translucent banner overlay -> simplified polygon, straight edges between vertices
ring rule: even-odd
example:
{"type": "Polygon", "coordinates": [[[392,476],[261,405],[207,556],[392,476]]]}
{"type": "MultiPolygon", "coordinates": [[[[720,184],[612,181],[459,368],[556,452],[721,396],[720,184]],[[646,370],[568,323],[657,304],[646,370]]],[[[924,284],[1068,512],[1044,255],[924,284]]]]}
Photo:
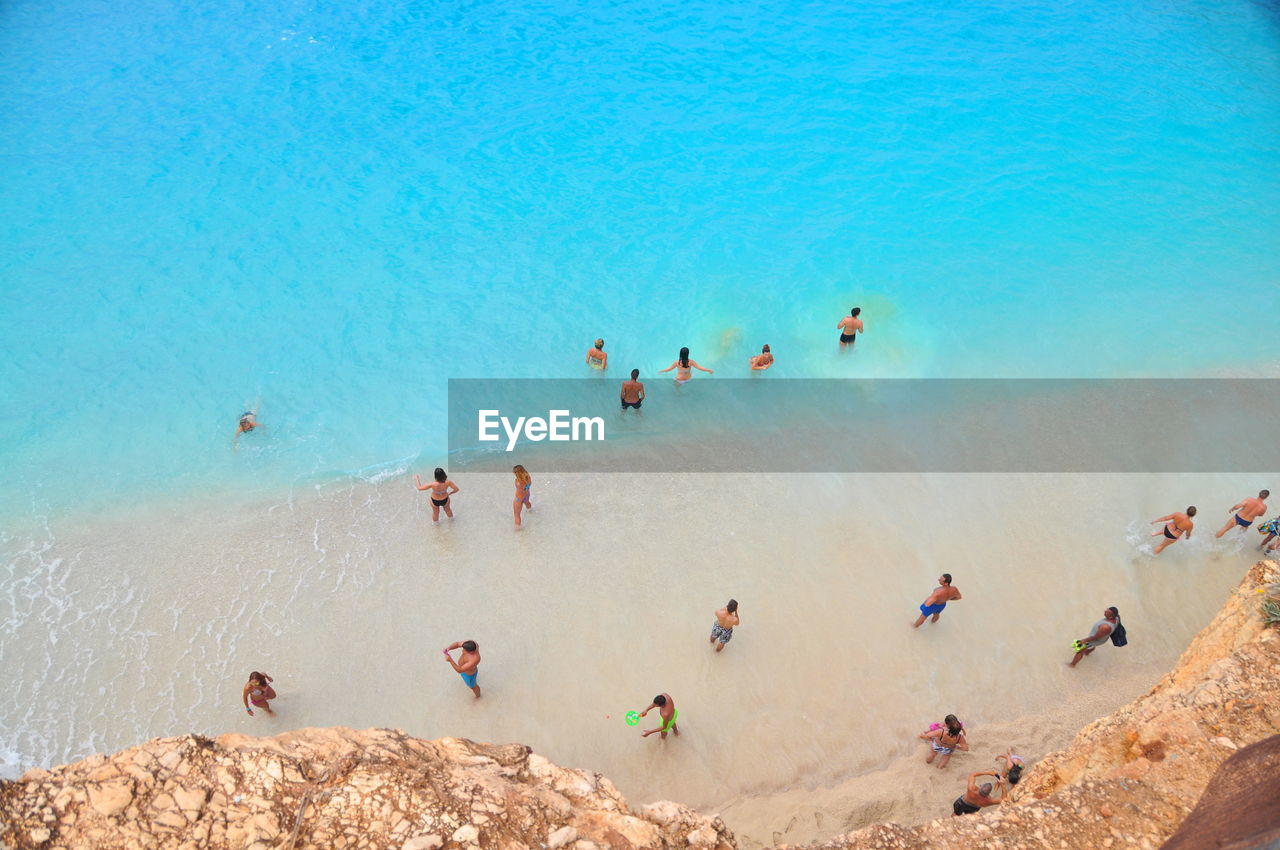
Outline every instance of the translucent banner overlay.
{"type": "Polygon", "coordinates": [[[665,377],[644,379],[645,399],[640,410],[620,408],[621,375],[577,380],[453,379],[449,381],[449,465],[479,471],[509,471],[516,462],[542,471],[581,472],[1260,472],[1280,470],[1280,381],[1272,379],[1102,380],[844,380],[732,379],[697,377],[682,386],[665,377]]]}

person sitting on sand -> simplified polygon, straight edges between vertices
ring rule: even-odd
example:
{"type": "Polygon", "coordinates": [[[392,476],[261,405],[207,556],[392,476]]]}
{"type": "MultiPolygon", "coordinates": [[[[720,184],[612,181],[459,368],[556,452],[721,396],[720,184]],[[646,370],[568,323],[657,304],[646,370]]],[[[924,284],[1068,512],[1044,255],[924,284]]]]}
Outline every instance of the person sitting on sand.
{"type": "Polygon", "coordinates": [[[638,380],[640,370],[632,369],[630,380],[622,383],[620,392],[621,410],[625,411],[629,406],[639,411],[645,398],[644,384],[638,380]]]}
{"type": "Polygon", "coordinates": [[[1022,757],[1017,755],[1010,749],[1004,754],[997,756],[995,760],[999,765],[1000,777],[1006,781],[1010,786],[1018,784],[1027,764],[1022,757]]]}
{"type": "Polygon", "coordinates": [[[715,651],[720,653],[731,639],[734,627],[740,624],[740,618],[738,612],[738,602],[734,599],[730,599],[725,607],[718,609],[715,613],[715,619],[711,633],[710,642],[715,645],[715,651]]]}
{"type": "Polygon", "coordinates": [[[937,623],[941,612],[945,609],[948,602],[962,599],[960,592],[951,585],[952,577],[950,573],[944,573],[939,579],[940,584],[920,606],[920,615],[912,626],[917,629],[925,622],[926,618],[931,616],[931,622],[937,623]]]}
{"type": "Polygon", "coordinates": [[[515,489],[513,502],[514,524],[517,529],[522,526],[522,513],[524,509],[533,510],[530,495],[532,480],[530,473],[521,465],[515,465],[512,470],[515,477],[515,489]]]}
{"type": "Polygon", "coordinates": [[[240,418],[238,428],[233,438],[233,447],[237,446],[239,436],[257,428],[266,427],[256,421],[256,411],[251,410],[243,413],[240,418]]]}
{"type": "Polygon", "coordinates": [[[1235,527],[1248,529],[1254,520],[1266,512],[1266,505],[1263,500],[1269,497],[1269,491],[1264,489],[1259,492],[1257,497],[1248,497],[1228,510],[1233,516],[1215,536],[1220,539],[1227,531],[1235,527]]]}
{"type": "Polygon", "coordinates": [[[471,639],[454,643],[442,650],[446,660],[461,677],[465,685],[472,690],[476,699],[481,698],[481,690],[477,683],[478,667],[481,657],[478,651],[478,644],[471,639]],[[450,654],[454,649],[461,649],[462,651],[456,663],[450,654]]]}
{"type": "Polygon", "coordinates": [[[853,307],[849,317],[845,317],[837,324],[837,329],[841,331],[840,344],[842,349],[851,347],[856,343],[856,334],[865,332],[864,323],[859,317],[861,311],[861,307],[853,307]]]}
{"type": "Polygon", "coordinates": [[[930,751],[926,758],[926,764],[932,763],[938,757],[937,767],[941,769],[945,767],[954,751],[958,749],[964,751],[970,750],[963,726],[953,713],[944,718],[943,724],[932,724],[930,728],[917,737],[930,743],[930,751]]]}
{"type": "Polygon", "coordinates": [[[754,371],[761,371],[766,370],[775,362],[769,344],[764,344],[760,354],[749,358],[750,368],[754,371]]]}
{"type": "Polygon", "coordinates": [[[658,708],[661,720],[660,726],[654,729],[642,732],[642,738],[655,733],[659,733],[661,738],[665,740],[669,731],[678,736],[680,734],[677,725],[678,712],[670,695],[665,693],[654,697],[652,703],[638,715],[643,718],[653,708],[658,708]]]}
{"type": "Polygon", "coordinates": [[[592,348],[589,348],[586,355],[586,363],[591,367],[595,369],[603,370],[607,368],[607,353],[603,351],[604,339],[596,339],[592,348]]]}
{"type": "Polygon", "coordinates": [[[252,716],[254,712],[249,706],[250,701],[255,706],[265,710],[269,716],[275,716],[268,702],[277,696],[270,683],[274,680],[269,675],[255,671],[250,674],[249,678],[242,691],[242,700],[248,714],[252,716]]]}
{"type": "Polygon", "coordinates": [[[999,779],[998,772],[993,770],[973,772],[969,777],[966,791],[953,802],[953,816],[959,816],[978,812],[982,808],[998,804],[1002,800],[993,796],[995,788],[1003,789],[1003,782],[999,779]],[[977,784],[977,779],[983,776],[994,776],[997,780],[995,786],[990,783],[977,784]]]}
{"type": "Polygon", "coordinates": [[[1151,524],[1166,523],[1161,531],[1154,532],[1151,536],[1158,536],[1163,535],[1165,539],[1153,550],[1153,555],[1158,555],[1166,548],[1178,540],[1183,538],[1190,539],[1194,525],[1191,519],[1197,512],[1196,506],[1189,506],[1185,513],[1178,512],[1154,520],[1151,524]]]}
{"type": "Polygon", "coordinates": [[[702,367],[695,361],[690,359],[688,347],[681,347],[677,360],[668,367],[658,371],[663,374],[677,368],[676,384],[682,384],[691,380],[692,376],[691,370],[695,368],[712,375],[713,370],[702,367]]]}
{"type": "Polygon", "coordinates": [[[1075,667],[1082,658],[1090,654],[1097,648],[1105,644],[1119,623],[1118,609],[1113,606],[1104,610],[1104,618],[1095,623],[1088,637],[1080,639],[1076,642],[1078,648],[1072,661],[1068,663],[1068,667],[1075,667]]]}
{"type": "Polygon", "coordinates": [[[447,517],[453,518],[450,501],[451,494],[459,492],[460,488],[449,479],[443,468],[435,468],[434,473],[434,481],[427,485],[423,485],[419,476],[415,473],[415,486],[420,491],[431,490],[430,500],[432,507],[432,522],[438,522],[440,509],[444,510],[447,517]]]}

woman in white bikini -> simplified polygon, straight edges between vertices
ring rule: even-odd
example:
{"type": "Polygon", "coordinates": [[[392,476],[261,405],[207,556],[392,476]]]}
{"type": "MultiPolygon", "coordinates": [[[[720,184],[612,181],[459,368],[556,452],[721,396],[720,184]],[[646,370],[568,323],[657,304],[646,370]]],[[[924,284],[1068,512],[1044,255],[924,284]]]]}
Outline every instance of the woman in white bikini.
{"type": "Polygon", "coordinates": [[[712,375],[713,370],[702,367],[695,361],[690,359],[688,347],[681,347],[679,357],[667,369],[659,370],[662,374],[676,368],[677,374],[675,380],[678,385],[687,382],[692,378],[692,369],[697,369],[712,375]]]}
{"type": "Polygon", "coordinates": [[[242,691],[242,700],[248,714],[253,715],[253,710],[249,707],[250,701],[255,706],[266,711],[268,715],[274,716],[274,713],[269,706],[268,701],[277,697],[276,693],[270,683],[274,680],[269,675],[255,671],[250,674],[249,679],[242,691]]]}
{"type": "Polygon", "coordinates": [[[434,482],[423,486],[419,476],[415,474],[415,485],[419,491],[431,491],[430,495],[433,522],[437,522],[439,518],[439,513],[442,508],[449,518],[453,518],[450,501],[450,494],[458,492],[460,488],[449,479],[444,469],[436,468],[434,472],[434,482]]]}

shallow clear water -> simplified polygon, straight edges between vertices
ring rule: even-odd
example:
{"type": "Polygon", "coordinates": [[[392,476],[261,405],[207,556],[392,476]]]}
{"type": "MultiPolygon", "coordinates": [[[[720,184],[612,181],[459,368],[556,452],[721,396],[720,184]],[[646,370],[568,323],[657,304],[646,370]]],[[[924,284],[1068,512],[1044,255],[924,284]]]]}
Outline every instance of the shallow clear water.
{"type": "Polygon", "coordinates": [[[1273,324],[1280,302],[1280,24],[1272,6],[1247,2],[1121,3],[819,3],[783,8],[762,4],[447,3],[427,5],[16,2],[0,18],[0,302],[3,332],[0,508],[21,512],[212,487],[257,488],[373,468],[443,451],[444,380],[451,376],[574,376],[590,340],[603,335],[617,366],[653,372],[687,343],[702,362],[728,374],[764,341],[776,350],[776,375],[1179,375],[1277,362],[1273,324]],[[869,333],[855,358],[834,358],[833,325],[852,304],[864,306],[869,333]],[[235,457],[226,450],[237,414],[261,397],[267,433],[235,457]]]}
{"type": "MultiPolygon", "coordinates": [[[[1251,557],[1252,539],[1180,546],[1154,563],[1143,554],[1145,521],[1196,499],[1215,514],[1265,482],[1239,477],[922,478],[538,477],[538,513],[521,535],[509,534],[508,481],[477,475],[464,482],[457,525],[432,529],[403,472],[443,461],[447,377],[579,377],[589,341],[603,335],[617,373],[666,367],[682,344],[720,377],[744,375],[746,356],[767,341],[778,356],[774,377],[1274,375],[1280,286],[1280,23],[1272,7],[1240,0],[1174,4],[1074,3],[548,4],[78,3],[15,0],[0,7],[0,240],[0,664],[16,685],[0,712],[0,769],[56,762],[166,734],[344,724],[527,742],[562,762],[605,771],[638,801],[667,796],[706,806],[844,778],[913,755],[915,726],[950,710],[986,727],[1105,693],[1117,680],[1150,682],[1212,614],[1251,557]],[[1059,664],[1071,635],[1115,603],[1143,639],[1068,678],[1059,664]],[[660,688],[673,692],[689,725],[687,747],[644,747],[616,718],[660,688]],[[941,568],[962,576],[966,599],[939,630],[913,634],[906,624],[941,568]],[[439,660],[437,646],[466,635],[482,640],[487,698],[475,706],[439,660]],[[281,719],[247,718],[235,702],[243,673],[263,666],[279,678],[281,719]],[[710,659],[704,632],[727,593],[744,601],[744,629],[724,656],[710,659]],[[869,329],[853,356],[837,357],[834,324],[859,303],[869,329]],[[229,449],[237,414],[260,399],[265,429],[229,449]],[[991,655],[988,668],[937,664],[974,641],[991,655]],[[867,626],[892,637],[870,651],[867,626]]],[[[912,784],[901,795],[928,808],[954,792],[912,784]]],[[[1013,742],[1043,749],[1059,739],[1036,732],[1013,742]]]]}

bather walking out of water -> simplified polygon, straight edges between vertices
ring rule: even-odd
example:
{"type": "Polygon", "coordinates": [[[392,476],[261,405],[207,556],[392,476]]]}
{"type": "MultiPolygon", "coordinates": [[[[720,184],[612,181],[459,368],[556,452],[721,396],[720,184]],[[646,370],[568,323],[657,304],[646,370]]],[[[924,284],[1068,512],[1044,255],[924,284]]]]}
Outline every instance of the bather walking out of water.
{"type": "Polygon", "coordinates": [[[683,384],[692,379],[692,369],[697,369],[712,375],[713,370],[702,367],[694,360],[690,360],[688,347],[681,347],[677,360],[668,367],[658,371],[662,373],[668,372],[673,369],[677,369],[676,384],[683,384]]]}
{"type": "Polygon", "coordinates": [[[1154,520],[1151,524],[1166,523],[1161,531],[1154,532],[1151,536],[1162,536],[1166,538],[1153,550],[1153,555],[1158,555],[1166,548],[1178,540],[1183,538],[1190,539],[1194,525],[1191,519],[1197,512],[1196,506],[1189,506],[1185,512],[1177,512],[1154,520]]]}
{"type": "Polygon", "coordinates": [[[534,509],[530,500],[530,492],[532,480],[530,475],[526,468],[521,465],[514,465],[513,470],[515,478],[515,491],[513,503],[514,520],[516,528],[520,528],[522,524],[522,509],[530,510],[534,509]]]}
{"type": "Polygon", "coordinates": [[[252,716],[254,711],[249,707],[250,701],[255,706],[265,710],[269,716],[275,716],[268,702],[277,696],[270,683],[274,680],[269,675],[255,671],[250,674],[249,678],[242,691],[242,700],[248,714],[252,716]]]}
{"type": "Polygon", "coordinates": [[[472,640],[464,640],[452,644],[442,651],[446,660],[460,676],[465,685],[472,690],[476,699],[481,698],[481,690],[477,683],[478,667],[481,657],[478,651],[478,644],[472,640]],[[457,648],[463,650],[456,663],[450,653],[457,648]]]}
{"type": "Polygon", "coordinates": [[[948,714],[941,725],[933,724],[930,729],[918,735],[919,739],[927,741],[930,746],[930,751],[926,758],[926,764],[930,764],[938,757],[937,768],[944,768],[955,750],[969,751],[969,747],[963,725],[953,714],[948,714]]]}
{"type": "Polygon", "coordinates": [[[919,607],[921,613],[912,626],[918,629],[931,615],[931,622],[937,622],[941,613],[945,608],[948,602],[962,599],[960,592],[952,586],[952,575],[945,572],[939,579],[940,584],[919,607]]]}
{"type": "Polygon", "coordinates": [[[448,518],[453,518],[450,495],[459,492],[460,488],[449,479],[443,468],[436,468],[434,472],[434,481],[427,485],[423,485],[419,476],[415,473],[415,486],[420,491],[431,491],[430,498],[432,509],[432,521],[437,522],[439,518],[439,513],[442,508],[448,518]]]}
{"type": "Polygon", "coordinates": [[[642,737],[647,737],[652,734],[659,733],[661,738],[665,740],[669,731],[678,736],[679,732],[677,724],[678,713],[669,694],[662,693],[654,697],[652,703],[640,713],[639,717],[644,717],[651,709],[658,708],[661,720],[659,727],[642,732],[642,737]]]}
{"type": "Polygon", "coordinates": [[[740,624],[740,617],[738,613],[738,602],[734,599],[730,599],[726,606],[716,611],[710,638],[710,642],[715,645],[715,649],[717,653],[722,651],[732,637],[734,627],[740,624]]]}
{"type": "Polygon", "coordinates": [[[1253,521],[1266,512],[1266,505],[1264,501],[1270,495],[1268,490],[1264,489],[1259,492],[1257,497],[1248,497],[1227,511],[1234,516],[1216,533],[1216,538],[1220,538],[1234,527],[1247,529],[1252,525],[1253,521]]]}

